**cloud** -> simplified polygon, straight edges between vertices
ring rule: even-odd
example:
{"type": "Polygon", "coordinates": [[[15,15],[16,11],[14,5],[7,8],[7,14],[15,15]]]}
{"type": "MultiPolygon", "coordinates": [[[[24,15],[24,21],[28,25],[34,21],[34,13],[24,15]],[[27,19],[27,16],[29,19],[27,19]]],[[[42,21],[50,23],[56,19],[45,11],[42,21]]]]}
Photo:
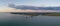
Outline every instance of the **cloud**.
{"type": "Polygon", "coordinates": [[[0,12],[60,12],[60,10],[56,11],[58,10],[29,10],[31,9],[25,10],[17,9],[13,8],[5,7],[7,8],[2,8],[1,7],[0,12]]]}
{"type": "Polygon", "coordinates": [[[33,6],[21,5],[17,5],[17,6],[13,4],[8,4],[8,7],[19,9],[23,9],[24,10],[29,9],[34,10],[39,9],[37,7],[33,6]]]}
{"type": "Polygon", "coordinates": [[[41,7],[31,6],[23,5],[19,5],[9,4],[9,6],[7,7],[0,7],[0,12],[60,12],[60,7],[52,7],[54,8],[53,11],[51,7],[41,7]],[[45,9],[50,9],[48,10],[45,9]],[[11,7],[11,5],[12,5],[12,6],[11,7]],[[55,9],[57,10],[54,10],[55,9]],[[59,10],[58,11],[58,9],[59,9],[59,10]]]}
{"type": "Polygon", "coordinates": [[[8,7],[15,8],[15,5],[13,4],[8,4],[8,7]]]}
{"type": "Polygon", "coordinates": [[[41,7],[33,6],[29,5],[31,6],[27,5],[18,5],[12,4],[8,4],[9,7],[19,9],[26,10],[30,9],[31,10],[60,10],[60,7],[59,6],[57,7],[58,6],[54,7],[41,7]]]}

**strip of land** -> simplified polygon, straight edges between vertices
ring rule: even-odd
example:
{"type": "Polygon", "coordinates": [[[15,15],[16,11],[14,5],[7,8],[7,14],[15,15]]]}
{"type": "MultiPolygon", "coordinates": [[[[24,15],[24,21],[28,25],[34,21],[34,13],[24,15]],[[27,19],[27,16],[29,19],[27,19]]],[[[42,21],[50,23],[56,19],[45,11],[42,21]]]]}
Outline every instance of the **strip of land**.
{"type": "Polygon", "coordinates": [[[60,12],[50,12],[46,13],[48,12],[41,13],[33,12],[34,13],[29,12],[31,13],[21,12],[11,12],[11,14],[17,14],[24,15],[35,16],[41,15],[44,16],[60,16],[60,12]]]}

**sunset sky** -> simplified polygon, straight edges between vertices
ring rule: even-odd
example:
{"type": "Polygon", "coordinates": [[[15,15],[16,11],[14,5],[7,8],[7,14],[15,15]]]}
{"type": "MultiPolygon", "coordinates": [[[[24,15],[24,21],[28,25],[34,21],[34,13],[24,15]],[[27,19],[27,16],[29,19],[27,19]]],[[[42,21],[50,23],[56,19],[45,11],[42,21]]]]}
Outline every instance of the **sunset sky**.
{"type": "MultiPolygon", "coordinates": [[[[60,0],[0,0],[0,12],[7,12],[16,11],[20,11],[18,12],[24,11],[20,9],[16,9],[14,8],[8,7],[8,4],[12,3],[16,5],[25,5],[34,6],[47,7],[52,6],[50,7],[60,6],[60,0]]],[[[27,11],[31,11],[33,10],[29,10],[27,11]]],[[[34,9],[34,11],[35,11],[35,10],[34,9]]]]}

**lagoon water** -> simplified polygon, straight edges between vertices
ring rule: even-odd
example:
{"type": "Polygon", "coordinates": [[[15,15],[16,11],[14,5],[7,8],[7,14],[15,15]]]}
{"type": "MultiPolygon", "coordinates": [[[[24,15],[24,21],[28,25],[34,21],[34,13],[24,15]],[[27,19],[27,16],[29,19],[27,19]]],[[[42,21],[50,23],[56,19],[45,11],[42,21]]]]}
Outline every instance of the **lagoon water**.
{"type": "Polygon", "coordinates": [[[23,15],[16,14],[4,13],[0,13],[0,26],[60,26],[60,16],[39,16],[41,15],[37,16],[31,17],[26,17],[23,15]]]}

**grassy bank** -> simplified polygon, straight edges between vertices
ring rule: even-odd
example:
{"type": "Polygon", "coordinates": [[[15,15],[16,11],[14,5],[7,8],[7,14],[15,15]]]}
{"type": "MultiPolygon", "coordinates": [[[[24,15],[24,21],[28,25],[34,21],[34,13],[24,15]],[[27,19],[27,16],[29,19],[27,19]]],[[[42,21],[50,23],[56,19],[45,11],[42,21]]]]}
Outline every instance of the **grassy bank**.
{"type": "Polygon", "coordinates": [[[58,13],[53,13],[49,14],[44,14],[47,16],[60,16],[60,14],[58,13]]]}
{"type": "Polygon", "coordinates": [[[32,12],[34,13],[29,13],[23,12],[25,13],[21,12],[13,12],[10,14],[17,14],[24,15],[35,16],[41,15],[44,16],[60,16],[60,12],[54,12],[42,13],[32,12]]]}

